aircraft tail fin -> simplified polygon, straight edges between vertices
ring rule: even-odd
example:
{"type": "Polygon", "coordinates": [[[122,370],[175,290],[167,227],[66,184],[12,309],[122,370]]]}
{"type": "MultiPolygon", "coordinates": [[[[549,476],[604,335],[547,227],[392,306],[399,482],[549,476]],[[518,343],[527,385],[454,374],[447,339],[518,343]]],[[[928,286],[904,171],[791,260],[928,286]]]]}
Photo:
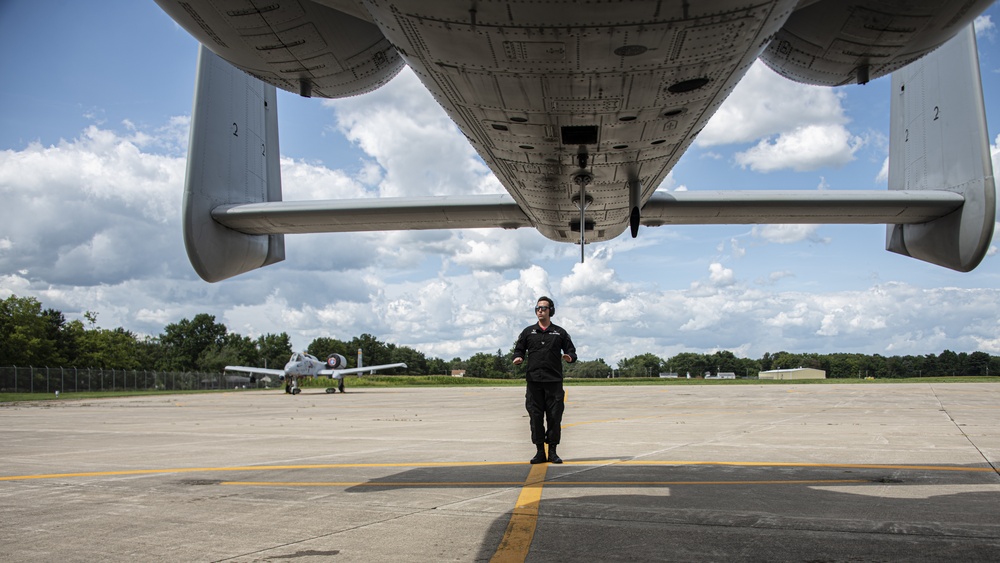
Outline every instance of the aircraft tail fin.
{"type": "Polygon", "coordinates": [[[277,110],[275,88],[241,71],[201,45],[200,50],[190,132],[186,182],[183,207],[183,235],[190,262],[200,277],[209,282],[216,282],[284,259],[284,235],[248,235],[225,227],[212,219],[210,212],[219,205],[282,201],[279,159],[277,110]]]}
{"type": "Polygon", "coordinates": [[[990,154],[982,88],[974,30],[970,25],[938,50],[893,73],[889,165],[889,190],[943,190],[961,194],[965,201],[960,208],[945,216],[925,223],[888,225],[886,239],[887,250],[962,272],[969,272],[978,265],[988,250],[995,226],[995,183],[990,154]]]}

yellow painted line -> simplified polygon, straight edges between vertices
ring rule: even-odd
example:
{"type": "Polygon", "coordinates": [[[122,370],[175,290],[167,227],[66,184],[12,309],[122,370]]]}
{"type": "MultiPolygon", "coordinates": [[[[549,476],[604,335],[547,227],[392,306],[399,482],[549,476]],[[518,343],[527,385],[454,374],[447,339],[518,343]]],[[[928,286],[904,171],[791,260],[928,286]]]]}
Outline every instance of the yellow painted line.
{"type": "Polygon", "coordinates": [[[537,522],[539,506],[548,463],[531,465],[531,469],[518,498],[510,520],[496,552],[491,559],[491,563],[523,563],[527,556],[533,537],[537,522]]]}
{"type": "MultiPolygon", "coordinates": [[[[368,468],[457,467],[468,467],[514,465],[525,465],[524,461],[494,462],[484,461],[480,462],[431,462],[312,464],[176,468],[59,473],[28,475],[0,476],[0,481],[88,477],[142,475],[182,473],[259,471],[318,469],[368,468]]],[[[868,469],[882,469],[995,473],[995,469],[988,467],[975,467],[923,465],[869,464],[848,464],[826,463],[709,461],[657,460],[580,460],[565,462],[565,465],[581,465],[588,466],[601,465],[670,466],[724,466],[747,467],[778,467],[868,469]]]]}
{"type": "Polygon", "coordinates": [[[278,470],[311,469],[402,467],[464,467],[479,466],[524,465],[524,461],[512,462],[433,462],[399,463],[367,463],[321,464],[285,465],[216,467],[187,468],[147,469],[49,474],[13,476],[0,476],[0,481],[81,477],[132,475],[207,472],[242,471],[267,471],[278,470]]]}
{"type": "MultiPolygon", "coordinates": [[[[612,463],[614,464],[649,466],[730,466],[753,467],[784,467],[819,468],[878,469],[920,470],[929,471],[987,472],[996,473],[995,469],[991,467],[969,467],[953,466],[919,465],[871,464],[816,463],[782,462],[736,462],[714,461],[658,461],[624,460],[612,463]]],[[[584,462],[570,462],[574,463],[586,463],[584,462]]]]}
{"type": "Polygon", "coordinates": [[[481,482],[456,482],[448,481],[444,482],[388,481],[342,482],[283,482],[261,481],[226,481],[218,484],[222,485],[243,486],[268,486],[291,487],[376,487],[439,487],[443,486],[452,487],[508,487],[525,485],[522,481],[494,482],[485,481],[481,482]]]}
{"type": "MultiPolygon", "coordinates": [[[[543,485],[561,487],[645,487],[705,485],[790,485],[872,483],[868,479],[814,479],[812,480],[741,480],[719,481],[567,481],[563,480],[545,481],[543,485]]],[[[219,484],[234,486],[285,487],[412,487],[494,487],[525,486],[518,501],[518,506],[522,506],[522,499],[530,487],[537,486],[540,497],[542,482],[528,484],[520,482],[394,482],[385,481],[373,482],[313,482],[227,481],[219,484]]],[[[533,477],[529,473],[529,480],[533,477]]]]}
{"type": "Polygon", "coordinates": [[[611,486],[624,487],[701,485],[776,485],[793,484],[797,485],[808,484],[834,484],[857,483],[870,483],[870,480],[860,479],[817,479],[815,480],[741,480],[719,481],[610,481],[550,481],[545,484],[552,486],[611,486]]]}

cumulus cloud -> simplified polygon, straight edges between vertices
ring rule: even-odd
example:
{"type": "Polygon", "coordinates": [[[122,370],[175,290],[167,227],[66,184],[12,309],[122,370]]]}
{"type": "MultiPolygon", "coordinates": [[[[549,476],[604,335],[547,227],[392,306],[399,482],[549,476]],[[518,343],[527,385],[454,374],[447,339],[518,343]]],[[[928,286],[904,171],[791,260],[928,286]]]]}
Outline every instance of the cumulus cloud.
{"type": "MultiPolygon", "coordinates": [[[[619,359],[638,347],[664,357],[686,350],[741,349],[752,358],[781,349],[817,351],[859,351],[888,354],[923,354],[928,350],[959,349],[997,352],[996,343],[990,342],[997,329],[994,304],[988,302],[1000,296],[1000,290],[992,288],[974,289],[949,288],[925,289],[896,281],[859,290],[812,293],[797,291],[762,291],[738,283],[704,284],[685,289],[662,290],[634,287],[619,299],[609,300],[583,295],[575,296],[559,313],[586,355],[619,359]],[[614,335],[614,343],[608,343],[607,335],[614,335]],[[928,349],[924,339],[934,338],[928,349]]],[[[726,280],[730,274],[724,266],[714,264],[709,275],[726,280]]],[[[776,277],[789,276],[779,272],[776,277]]]]}
{"type": "Polygon", "coordinates": [[[696,144],[701,147],[748,142],[761,138],[792,131],[805,125],[830,126],[847,124],[847,119],[842,106],[843,94],[834,89],[797,83],[783,78],[758,60],[753,65],[696,139],[696,144]]]}
{"type": "Polygon", "coordinates": [[[333,170],[324,166],[290,158],[284,156],[280,161],[282,181],[282,191],[283,199],[289,201],[299,200],[340,199],[371,197],[375,195],[366,189],[366,185],[376,182],[379,175],[377,170],[367,166],[362,168],[362,173],[355,178],[340,170],[333,170]]]}
{"type": "Polygon", "coordinates": [[[996,26],[992,20],[991,14],[984,14],[975,18],[974,23],[974,27],[977,37],[984,38],[993,38],[996,32],[996,26]]]}
{"type": "Polygon", "coordinates": [[[883,161],[882,165],[875,179],[877,183],[883,184],[888,182],[889,159],[887,156],[883,161]]]}
{"type": "Polygon", "coordinates": [[[408,67],[381,89],[364,96],[323,102],[336,111],[337,127],[350,141],[355,143],[385,171],[378,184],[379,195],[395,197],[481,193],[506,193],[461,133],[408,67]]]}
{"type": "Polygon", "coordinates": [[[696,146],[704,147],[757,141],[755,145],[734,155],[735,162],[742,167],[759,172],[770,172],[786,169],[805,171],[841,166],[853,160],[857,151],[866,144],[861,136],[853,135],[847,128],[848,121],[843,106],[845,95],[841,90],[797,83],[779,76],[757,60],[696,139],[696,146]]]}
{"type": "Polygon", "coordinates": [[[770,272],[767,276],[757,279],[755,283],[762,285],[773,285],[782,279],[796,276],[795,274],[788,270],[782,270],[780,271],[770,272]]]}
{"type": "Polygon", "coordinates": [[[710,274],[709,279],[712,284],[716,286],[727,286],[735,284],[735,276],[733,270],[726,268],[719,263],[713,263],[709,265],[710,274]]]}
{"type": "Polygon", "coordinates": [[[736,162],[745,168],[760,172],[769,172],[788,168],[798,171],[808,171],[830,166],[841,166],[853,160],[855,152],[865,143],[860,137],[852,136],[846,128],[840,125],[807,125],[779,135],[773,141],[769,138],[759,141],[757,145],[735,155],[736,162]]]}
{"type": "Polygon", "coordinates": [[[764,225],[755,225],[751,232],[752,236],[767,242],[783,244],[788,244],[800,242],[807,240],[815,242],[829,242],[829,239],[819,237],[817,234],[820,225],[812,224],[768,224],[764,225]]]}
{"type": "Polygon", "coordinates": [[[737,238],[734,237],[730,239],[731,254],[735,258],[743,258],[746,254],[746,249],[742,246],[737,238]]]}
{"type": "Polygon", "coordinates": [[[500,271],[525,266],[529,261],[530,256],[540,258],[552,255],[551,245],[535,230],[522,229],[500,236],[493,230],[470,230],[462,233],[452,232],[449,241],[453,243],[446,246],[442,255],[451,262],[475,270],[495,270],[500,271]]]}
{"type": "Polygon", "coordinates": [[[568,295],[580,295],[584,294],[607,299],[619,299],[628,291],[628,286],[619,280],[615,272],[609,265],[613,252],[603,247],[583,263],[575,264],[572,269],[572,273],[563,279],[560,285],[561,292],[568,295]]]}
{"type": "Polygon", "coordinates": [[[0,220],[5,226],[8,249],[0,254],[0,270],[8,272],[23,270],[30,276],[56,283],[114,283],[133,278],[146,278],[158,275],[164,266],[178,266],[180,255],[168,250],[179,242],[179,229],[166,231],[179,213],[180,191],[184,176],[184,161],[176,157],[145,152],[142,147],[152,144],[147,136],[133,131],[123,135],[91,125],[78,138],[49,146],[34,142],[20,151],[8,150],[0,152],[0,191],[5,203],[0,209],[0,220]],[[140,239],[146,247],[141,253],[134,244],[140,239]]]}

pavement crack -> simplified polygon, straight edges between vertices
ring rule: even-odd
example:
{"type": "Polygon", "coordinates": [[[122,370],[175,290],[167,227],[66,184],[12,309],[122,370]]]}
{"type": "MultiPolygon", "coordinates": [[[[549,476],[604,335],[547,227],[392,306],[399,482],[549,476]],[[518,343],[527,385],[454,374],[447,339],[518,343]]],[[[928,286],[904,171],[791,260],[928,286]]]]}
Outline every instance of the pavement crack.
{"type": "MultiPolygon", "coordinates": [[[[341,534],[354,531],[408,517],[428,511],[429,509],[417,510],[403,514],[399,514],[394,516],[366,522],[361,524],[337,530],[326,534],[321,534],[260,549],[220,559],[214,560],[213,563],[218,563],[236,560],[241,558],[254,556],[275,550],[299,545],[320,539],[334,537],[341,534]]],[[[302,551],[295,553],[303,554],[299,556],[310,556],[320,553],[316,550],[302,551]]],[[[277,556],[267,556],[267,559],[276,559],[280,558],[287,559],[296,555],[286,555],[277,556]]]]}
{"type": "Polygon", "coordinates": [[[944,412],[951,422],[972,447],[976,450],[983,459],[985,463],[989,465],[998,476],[1000,476],[1000,467],[993,463],[989,458],[964,430],[962,425],[957,422],[945,406],[938,395],[935,387],[930,385],[931,391],[940,408],[940,412],[944,412]]]}

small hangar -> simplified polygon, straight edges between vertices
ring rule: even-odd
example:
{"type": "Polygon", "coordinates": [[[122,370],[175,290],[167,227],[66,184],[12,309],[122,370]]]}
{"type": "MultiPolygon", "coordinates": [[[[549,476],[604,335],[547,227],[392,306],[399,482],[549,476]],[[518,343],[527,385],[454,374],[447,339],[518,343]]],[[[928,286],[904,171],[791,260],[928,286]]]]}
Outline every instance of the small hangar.
{"type": "Polygon", "coordinates": [[[792,369],[782,369],[763,371],[759,372],[758,378],[762,380],[791,380],[814,379],[826,379],[826,372],[823,370],[799,367],[792,369]]]}

